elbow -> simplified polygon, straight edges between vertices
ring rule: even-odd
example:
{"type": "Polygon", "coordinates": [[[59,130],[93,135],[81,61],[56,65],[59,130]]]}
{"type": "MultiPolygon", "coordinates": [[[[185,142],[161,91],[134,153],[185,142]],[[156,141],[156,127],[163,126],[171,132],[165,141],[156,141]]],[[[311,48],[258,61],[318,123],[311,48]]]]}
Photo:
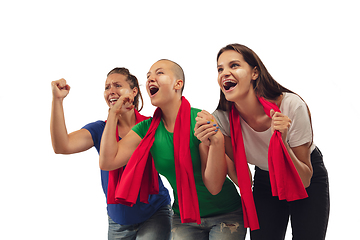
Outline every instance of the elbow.
{"type": "Polygon", "coordinates": [[[70,146],[69,146],[58,141],[53,141],[52,144],[53,150],[55,154],[70,154],[74,153],[70,146]]]}
{"type": "Polygon", "coordinates": [[[304,187],[307,188],[310,186],[313,173],[312,170],[311,170],[307,176],[306,175],[305,179],[302,180],[304,187]]]}
{"type": "Polygon", "coordinates": [[[212,195],[216,195],[220,193],[221,189],[222,188],[218,189],[213,189],[210,191],[209,189],[209,191],[212,195]]]}
{"type": "Polygon", "coordinates": [[[104,171],[109,171],[114,170],[109,167],[103,164],[99,164],[100,169],[104,171]]]}
{"type": "Polygon", "coordinates": [[[108,164],[104,163],[104,161],[100,161],[102,160],[100,158],[99,165],[100,169],[104,171],[108,171],[113,170],[109,168],[108,164]]]}
{"type": "Polygon", "coordinates": [[[308,188],[310,186],[311,180],[310,178],[309,180],[307,180],[303,181],[303,184],[305,188],[308,188]]]}
{"type": "Polygon", "coordinates": [[[57,154],[67,154],[67,153],[64,149],[54,146],[53,147],[54,153],[57,154]]]}
{"type": "Polygon", "coordinates": [[[220,184],[207,184],[211,186],[207,186],[208,191],[213,195],[216,195],[220,193],[222,189],[222,186],[224,185],[220,184]]]}
{"type": "Polygon", "coordinates": [[[115,169],[117,169],[113,167],[112,164],[111,164],[107,161],[106,161],[101,157],[100,156],[99,162],[99,166],[101,170],[106,171],[110,171],[115,169]]]}

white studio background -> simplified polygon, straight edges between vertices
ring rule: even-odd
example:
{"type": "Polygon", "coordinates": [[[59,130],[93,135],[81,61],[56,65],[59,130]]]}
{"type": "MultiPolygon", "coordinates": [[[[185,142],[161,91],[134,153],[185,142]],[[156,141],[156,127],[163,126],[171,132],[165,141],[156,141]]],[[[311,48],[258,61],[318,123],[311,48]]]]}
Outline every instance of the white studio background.
{"type": "MultiPolygon", "coordinates": [[[[236,42],[247,45],[257,53],[275,79],[283,85],[301,95],[308,105],[312,113],[315,142],[323,152],[330,179],[331,209],[327,239],[352,239],[357,233],[359,211],[356,191],[358,182],[357,174],[359,167],[359,116],[355,95],[358,90],[359,47],[360,37],[358,30],[360,21],[358,3],[354,1],[225,1],[63,1],[0,1],[0,37],[1,81],[0,106],[1,121],[0,216],[0,239],[20,239],[34,237],[38,239],[107,239],[107,220],[105,199],[101,187],[97,153],[94,148],[86,152],[67,156],[54,154],[51,144],[49,128],[51,103],[51,81],[65,77],[72,89],[64,102],[66,123],[69,132],[77,130],[89,122],[107,119],[107,107],[103,98],[104,84],[107,72],[116,67],[127,67],[140,80],[145,102],[143,114],[151,116],[155,108],[151,105],[145,90],[146,73],[154,62],[163,58],[174,60],[184,68],[186,77],[185,95],[194,107],[213,111],[218,104],[219,90],[217,85],[216,56],[219,49],[227,44],[236,42]]],[[[292,239],[290,229],[285,239],[292,239]]]]}

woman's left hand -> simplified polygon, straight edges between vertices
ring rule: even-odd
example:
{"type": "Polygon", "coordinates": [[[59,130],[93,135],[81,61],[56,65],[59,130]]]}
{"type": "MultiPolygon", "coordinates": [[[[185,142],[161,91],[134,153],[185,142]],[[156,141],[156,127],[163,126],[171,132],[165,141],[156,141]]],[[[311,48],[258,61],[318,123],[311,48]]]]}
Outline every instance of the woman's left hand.
{"type": "Polygon", "coordinates": [[[286,143],[287,133],[292,121],[285,115],[279,112],[275,112],[272,108],[270,111],[270,115],[272,119],[271,128],[272,133],[274,133],[275,130],[278,130],[282,135],[282,139],[284,143],[286,143]]]}
{"type": "Polygon", "coordinates": [[[202,110],[202,111],[198,113],[196,118],[195,133],[194,135],[202,142],[209,147],[212,141],[217,141],[218,138],[223,136],[219,130],[219,128],[215,119],[211,114],[204,110],[202,110]]]}

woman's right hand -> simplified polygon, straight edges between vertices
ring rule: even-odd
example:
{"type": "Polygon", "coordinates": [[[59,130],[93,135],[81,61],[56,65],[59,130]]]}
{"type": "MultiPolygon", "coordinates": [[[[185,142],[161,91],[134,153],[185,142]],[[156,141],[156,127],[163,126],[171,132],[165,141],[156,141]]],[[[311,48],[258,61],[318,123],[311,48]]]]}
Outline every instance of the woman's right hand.
{"type": "Polygon", "coordinates": [[[195,131],[194,135],[203,143],[208,146],[210,146],[211,142],[211,140],[215,140],[216,136],[220,134],[221,138],[223,136],[222,135],[215,119],[211,114],[204,110],[202,110],[202,111],[198,113],[196,119],[196,123],[194,131],[195,131]]]}
{"type": "Polygon", "coordinates": [[[134,107],[133,103],[134,99],[132,95],[128,92],[125,92],[127,93],[121,95],[120,97],[112,107],[110,107],[109,112],[110,113],[112,113],[116,115],[120,115],[133,109],[134,107]]]}
{"type": "Polygon", "coordinates": [[[53,98],[61,99],[61,100],[65,98],[68,94],[70,90],[70,86],[66,83],[66,80],[62,78],[56,81],[52,81],[51,83],[52,89],[53,98]]]}

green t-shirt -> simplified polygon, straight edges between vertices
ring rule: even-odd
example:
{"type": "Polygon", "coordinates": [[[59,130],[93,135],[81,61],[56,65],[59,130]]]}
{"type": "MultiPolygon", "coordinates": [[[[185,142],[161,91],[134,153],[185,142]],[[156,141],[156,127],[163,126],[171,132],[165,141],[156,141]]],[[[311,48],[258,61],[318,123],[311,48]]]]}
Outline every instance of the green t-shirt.
{"type": "MultiPolygon", "coordinates": [[[[203,217],[218,215],[234,211],[241,207],[241,202],[240,197],[233,183],[227,178],[226,179],[220,193],[216,195],[212,195],[207,189],[202,180],[201,167],[201,162],[199,152],[199,146],[200,142],[194,135],[195,120],[197,113],[202,110],[191,108],[191,124],[190,129],[191,133],[190,138],[190,149],[192,158],[194,175],[200,210],[200,216],[203,217]]],[[[173,189],[174,195],[174,200],[173,209],[176,214],[179,214],[176,180],[174,157],[173,134],[167,131],[162,121],[161,121],[155,133],[155,140],[150,150],[157,170],[160,174],[166,177],[173,189]]],[[[151,119],[149,119],[141,122],[131,129],[138,134],[142,138],[145,136],[150,126],[151,119]]]]}

